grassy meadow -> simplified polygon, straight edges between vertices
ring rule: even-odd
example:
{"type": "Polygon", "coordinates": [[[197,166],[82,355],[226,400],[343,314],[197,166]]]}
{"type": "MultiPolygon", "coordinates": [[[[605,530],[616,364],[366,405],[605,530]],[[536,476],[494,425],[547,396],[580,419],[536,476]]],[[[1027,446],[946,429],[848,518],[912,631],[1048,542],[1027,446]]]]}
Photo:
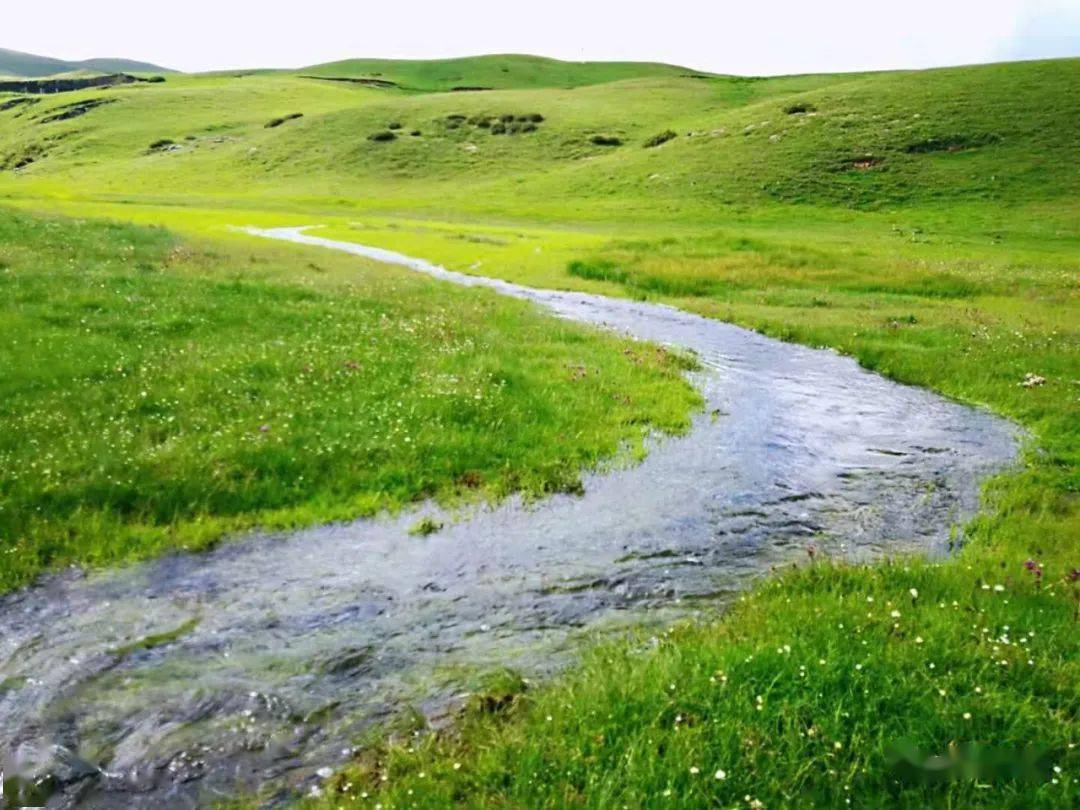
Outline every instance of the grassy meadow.
{"type": "Polygon", "coordinates": [[[651,426],[679,431],[694,404],[673,358],[568,326],[474,290],[455,290],[330,252],[266,246],[230,233],[228,225],[323,225],[322,235],[400,250],[459,270],[532,284],[659,300],[804,344],[833,347],[884,374],[1011,417],[1029,432],[1021,465],[988,483],[983,510],[952,559],[855,566],[816,557],[762,582],[716,621],[602,645],[559,681],[532,690],[506,675],[450,728],[430,735],[399,731],[366,743],[355,765],[329,782],[325,806],[655,807],[1068,807],[1079,803],[1080,617],[1080,379],[1077,283],[1080,278],[1080,59],[920,71],[752,79],[698,74],[666,66],[569,65],[512,56],[429,64],[358,61],[284,72],[171,77],[163,84],[57,96],[0,111],[0,204],[28,213],[1,214],[5,407],[0,428],[8,588],[46,566],[75,560],[100,563],[206,541],[254,520],[282,525],[369,512],[422,495],[456,494],[472,469],[494,493],[559,489],[651,426]],[[565,370],[576,362],[604,369],[598,389],[573,385],[565,370]],[[47,122],[64,104],[107,99],[75,118],[47,122]],[[393,80],[389,88],[303,76],[393,80]],[[359,386],[350,360],[381,387],[359,386]],[[422,371],[430,388],[408,385],[422,371]]]}
{"type": "Polygon", "coordinates": [[[0,389],[0,469],[1,590],[26,583],[43,569],[75,562],[102,566],[176,548],[200,548],[244,526],[285,527],[370,515],[431,496],[446,502],[520,492],[533,496],[578,488],[580,470],[638,449],[649,430],[682,431],[699,399],[679,373],[688,361],[663,350],[601,336],[490,294],[478,295],[333,253],[276,246],[247,237],[215,242],[184,241],[162,229],[84,220],[42,219],[0,210],[0,389]]]}

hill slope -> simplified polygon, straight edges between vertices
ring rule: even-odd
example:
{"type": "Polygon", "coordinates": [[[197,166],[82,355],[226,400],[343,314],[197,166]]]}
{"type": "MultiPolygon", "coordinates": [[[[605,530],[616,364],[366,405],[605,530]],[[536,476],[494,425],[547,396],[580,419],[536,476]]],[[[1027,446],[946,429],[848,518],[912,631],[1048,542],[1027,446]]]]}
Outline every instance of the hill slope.
{"type": "Polygon", "coordinates": [[[106,73],[117,72],[149,72],[160,73],[173,71],[153,64],[131,60],[112,58],[97,58],[79,61],[71,61],[36,55],[0,48],[0,75],[35,78],[77,71],[94,71],[106,73]]]}
{"type": "Polygon", "coordinates": [[[403,60],[355,59],[310,66],[297,72],[305,75],[346,78],[371,78],[391,82],[405,89],[438,92],[458,89],[571,88],[633,78],[686,75],[693,72],[686,68],[666,64],[629,62],[569,62],[536,56],[508,54],[433,60],[403,60]]]}
{"type": "MultiPolygon", "coordinates": [[[[162,187],[225,195],[311,199],[312,189],[333,190],[334,199],[409,198],[411,207],[433,204],[471,211],[575,212],[633,205],[650,211],[658,202],[698,210],[735,204],[808,203],[861,208],[963,201],[996,204],[1072,198],[1080,193],[1080,142],[1073,136],[1080,117],[1080,59],[909,72],[768,78],[659,76],[577,87],[420,94],[278,73],[245,76],[175,77],[160,85],[67,95],[0,111],[0,189],[19,167],[19,188],[55,182],[90,193],[157,194],[162,187]],[[65,117],[65,104],[107,99],[74,118],[65,117]],[[297,113],[304,116],[267,127],[273,120],[297,113]],[[167,138],[168,150],[148,148],[167,138]]],[[[440,62],[443,76],[457,75],[440,62]]]]}

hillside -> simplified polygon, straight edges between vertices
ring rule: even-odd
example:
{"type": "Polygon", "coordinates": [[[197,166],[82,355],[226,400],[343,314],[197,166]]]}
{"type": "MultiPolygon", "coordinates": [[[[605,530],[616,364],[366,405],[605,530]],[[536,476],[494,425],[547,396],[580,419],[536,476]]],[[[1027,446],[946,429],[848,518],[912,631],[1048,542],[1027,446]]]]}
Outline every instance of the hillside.
{"type": "Polygon", "coordinates": [[[0,48],[0,75],[32,78],[36,78],[78,71],[90,71],[106,73],[117,72],[144,72],[163,73],[172,71],[153,64],[126,59],[108,58],[99,58],[77,61],[71,61],[36,55],[0,48]]]}
{"type": "Polygon", "coordinates": [[[161,187],[181,187],[192,193],[310,199],[314,185],[353,198],[409,197],[409,207],[452,204],[463,210],[505,210],[511,198],[515,207],[555,216],[567,204],[597,213],[609,205],[650,207],[660,198],[679,208],[769,203],[808,203],[861,208],[943,202],[1026,203],[1080,194],[1080,143],[1073,135],[1080,113],[1080,59],[897,73],[783,77],[766,79],[662,77],[630,79],[583,87],[422,94],[276,73],[244,76],[172,77],[162,85],[65,95],[28,106],[12,99],[0,114],[0,182],[0,188],[14,181],[10,170],[19,165],[19,188],[59,183],[86,193],[156,194],[161,187]],[[83,101],[94,102],[83,114],[49,123],[59,109],[83,101]],[[270,128],[272,120],[302,114],[270,128]]]}
{"type": "Polygon", "coordinates": [[[677,76],[695,74],[691,69],[666,64],[629,62],[570,62],[529,55],[506,54],[435,60],[406,60],[354,59],[316,65],[301,69],[299,74],[326,77],[361,79],[374,79],[392,83],[404,89],[434,92],[461,90],[545,88],[572,88],[633,78],[677,76]]]}

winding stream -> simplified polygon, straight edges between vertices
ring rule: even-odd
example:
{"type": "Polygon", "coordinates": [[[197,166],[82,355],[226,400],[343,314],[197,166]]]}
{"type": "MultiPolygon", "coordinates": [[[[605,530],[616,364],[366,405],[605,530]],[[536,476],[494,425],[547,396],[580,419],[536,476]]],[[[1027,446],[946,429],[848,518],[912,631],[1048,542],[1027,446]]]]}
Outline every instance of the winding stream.
{"type": "Polygon", "coordinates": [[[337,249],[538,303],[562,317],[697,351],[705,369],[692,377],[707,399],[707,410],[687,436],[659,442],[641,465],[587,478],[584,497],[558,496],[528,508],[514,501],[478,510],[428,538],[408,536],[408,526],[436,510],[426,504],[394,519],[366,520],[280,535],[254,534],[204,554],[174,556],[116,571],[60,574],[0,600],[0,758],[48,780],[51,807],[201,807],[240,788],[271,784],[286,788],[318,781],[315,770],[342,763],[359,731],[408,703],[434,716],[461,698],[465,673],[506,665],[536,676],[565,665],[586,637],[630,624],[665,623],[709,608],[773,566],[804,559],[810,542],[825,553],[863,560],[906,551],[945,552],[952,529],[977,507],[979,480],[1015,458],[1018,434],[1010,423],[919,389],[893,383],[832,352],[791,345],[661,305],[531,288],[452,272],[396,253],[307,235],[301,228],[252,231],[262,236],[337,249]]]}

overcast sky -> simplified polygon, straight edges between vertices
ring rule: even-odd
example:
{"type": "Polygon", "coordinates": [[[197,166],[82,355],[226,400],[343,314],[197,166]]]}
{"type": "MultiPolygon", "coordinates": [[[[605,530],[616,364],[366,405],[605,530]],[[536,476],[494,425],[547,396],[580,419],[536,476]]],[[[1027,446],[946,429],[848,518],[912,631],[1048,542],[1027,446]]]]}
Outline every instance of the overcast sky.
{"type": "Polygon", "coordinates": [[[540,54],[569,60],[606,59],[665,61],[711,72],[759,74],[922,67],[1050,56],[1080,56],[1080,0],[904,0],[898,3],[869,0],[711,0],[535,0],[525,3],[513,0],[305,0],[298,2],[239,0],[184,0],[178,3],[156,3],[145,0],[49,0],[39,3],[5,2],[0,47],[69,59],[119,55],[190,71],[246,67],[294,67],[355,56],[423,58],[511,52],[540,54]]]}

